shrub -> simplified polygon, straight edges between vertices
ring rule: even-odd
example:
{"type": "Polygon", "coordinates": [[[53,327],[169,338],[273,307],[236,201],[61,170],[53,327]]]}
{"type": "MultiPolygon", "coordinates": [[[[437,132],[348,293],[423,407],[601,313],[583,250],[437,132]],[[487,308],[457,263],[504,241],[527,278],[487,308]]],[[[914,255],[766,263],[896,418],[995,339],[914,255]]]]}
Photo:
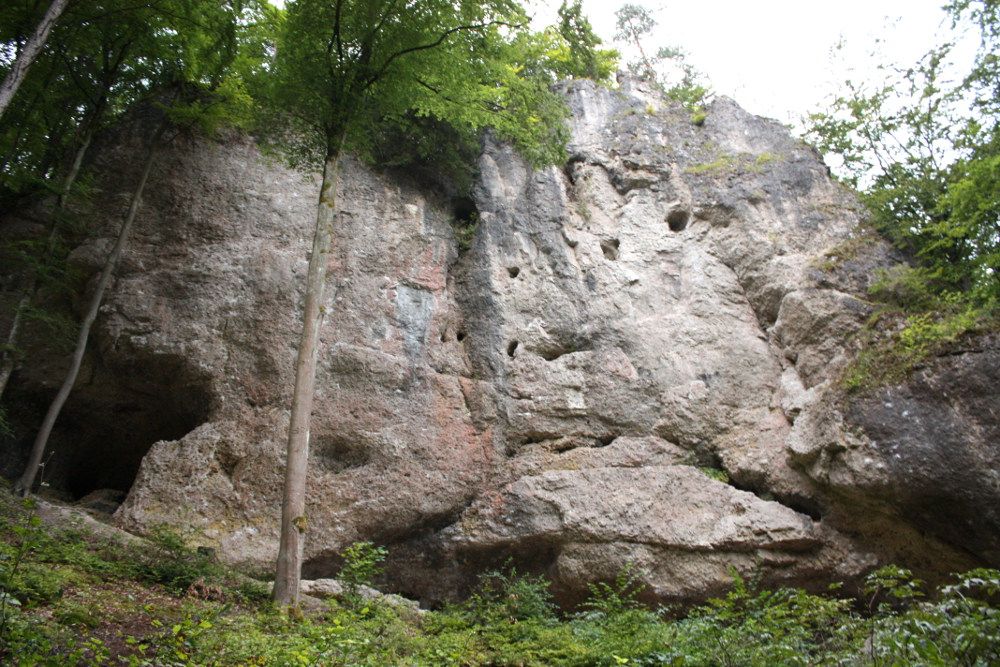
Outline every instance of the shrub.
{"type": "Polygon", "coordinates": [[[589,597],[582,605],[583,609],[599,613],[605,616],[611,616],[638,609],[643,605],[637,599],[646,586],[641,582],[633,566],[629,564],[621,569],[612,583],[600,582],[588,584],[589,597]]]}
{"type": "Polygon", "coordinates": [[[549,588],[551,584],[543,577],[517,573],[516,569],[508,566],[506,570],[494,570],[481,575],[478,587],[466,603],[465,607],[473,622],[482,624],[503,623],[512,623],[531,620],[544,621],[555,621],[555,608],[549,588]]]}
{"type": "Polygon", "coordinates": [[[388,554],[387,550],[383,547],[378,547],[367,541],[362,541],[351,544],[342,554],[344,562],[339,574],[341,580],[352,594],[356,594],[360,586],[371,584],[375,578],[383,572],[384,568],[383,564],[388,554]]]}
{"type": "Polygon", "coordinates": [[[186,545],[182,537],[167,526],[156,526],[147,537],[149,543],[139,550],[138,574],[141,579],[162,585],[175,594],[185,593],[195,582],[215,582],[221,577],[221,571],[209,554],[190,549],[186,545]]]}

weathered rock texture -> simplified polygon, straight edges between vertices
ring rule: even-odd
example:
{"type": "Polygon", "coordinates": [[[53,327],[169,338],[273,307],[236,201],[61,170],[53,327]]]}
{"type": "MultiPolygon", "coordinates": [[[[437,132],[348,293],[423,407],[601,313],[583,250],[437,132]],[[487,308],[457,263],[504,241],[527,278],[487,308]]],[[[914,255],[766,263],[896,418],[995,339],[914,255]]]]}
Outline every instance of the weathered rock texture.
{"type": "MultiPolygon", "coordinates": [[[[470,248],[461,249],[454,232],[455,204],[425,185],[348,162],[330,271],[312,438],[306,575],[319,578],[337,573],[339,551],[354,540],[371,539],[391,549],[387,587],[431,603],[462,592],[479,570],[507,559],[552,576],[562,600],[573,601],[597,578],[610,578],[628,561],[640,567],[652,598],[695,600],[726,586],[729,567],[776,582],[815,586],[856,577],[881,561],[904,562],[932,575],[979,562],[1000,562],[999,399],[1000,350],[995,340],[932,364],[906,385],[850,402],[835,390],[837,374],[851,356],[851,337],[869,313],[863,290],[889,252],[882,245],[851,242],[861,215],[851,195],[831,182],[819,158],[776,123],[749,115],[724,98],[713,103],[703,127],[634,85],[614,93],[583,82],[566,88],[574,130],[568,165],[534,171],[510,148],[486,141],[474,196],[478,222],[470,248]]],[[[276,551],[284,441],[316,182],[267,162],[245,140],[217,144],[181,139],[165,151],[96,333],[90,373],[70,409],[69,424],[105,419],[104,459],[144,459],[116,520],[131,529],[171,523],[230,560],[270,565],[276,551]]],[[[132,175],[133,143],[124,139],[101,155],[103,232],[73,252],[78,265],[91,272],[115,228],[115,213],[132,175]]],[[[26,395],[46,395],[63,360],[54,353],[18,375],[26,395]]],[[[77,495],[109,482],[92,471],[77,495]]],[[[63,430],[67,457],[86,457],[63,430]]]]}

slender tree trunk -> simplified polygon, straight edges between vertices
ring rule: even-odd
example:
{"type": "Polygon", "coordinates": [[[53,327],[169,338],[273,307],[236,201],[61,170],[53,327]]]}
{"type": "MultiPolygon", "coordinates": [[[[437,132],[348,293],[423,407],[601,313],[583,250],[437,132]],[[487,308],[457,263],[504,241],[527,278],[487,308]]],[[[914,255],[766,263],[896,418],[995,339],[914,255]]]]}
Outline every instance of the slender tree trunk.
{"type": "Polygon", "coordinates": [[[50,32],[70,0],[53,0],[34,33],[28,40],[21,52],[17,57],[7,75],[0,86],[0,118],[9,105],[18,88],[23,81],[29,69],[43,48],[50,32]]]}
{"type": "Polygon", "coordinates": [[[303,318],[303,328],[298,350],[288,438],[285,482],[282,506],[281,533],[273,595],[274,601],[283,606],[298,606],[303,552],[307,522],[305,514],[305,502],[310,420],[313,403],[320,326],[324,315],[323,302],[328,254],[335,220],[335,210],[339,173],[340,143],[327,159],[324,166],[323,180],[318,204],[312,251],[309,262],[303,318]]]}
{"type": "MultiPolygon", "coordinates": [[[[15,312],[4,348],[0,355],[0,398],[2,398],[15,365],[14,351],[17,343],[24,314],[33,299],[38,287],[39,278],[36,272],[18,303],[15,312]]],[[[75,153],[73,161],[61,187],[54,212],[54,218],[46,246],[46,257],[50,257],[53,253],[58,235],[59,216],[64,209],[70,192],[79,172],[94,135],[96,123],[92,123],[85,132],[80,145],[75,153]]]]}
{"type": "Polygon", "coordinates": [[[97,286],[92,296],[80,328],[69,371],[60,389],[49,408],[34,442],[27,467],[15,486],[15,491],[24,497],[30,494],[50,435],[57,418],[76,381],[88,341],[90,330],[97,316],[106,289],[109,283],[140,205],[143,192],[150,174],[159,142],[165,128],[165,123],[156,133],[149,146],[139,181],[134,191],[128,211],[120,229],[114,246],[106,260],[97,286]]]}

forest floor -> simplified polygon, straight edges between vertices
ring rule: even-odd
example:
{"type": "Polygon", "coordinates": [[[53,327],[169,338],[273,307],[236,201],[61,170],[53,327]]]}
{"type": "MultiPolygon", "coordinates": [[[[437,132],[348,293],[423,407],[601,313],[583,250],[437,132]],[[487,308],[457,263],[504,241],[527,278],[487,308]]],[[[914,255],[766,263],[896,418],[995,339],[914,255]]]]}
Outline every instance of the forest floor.
{"type": "Polygon", "coordinates": [[[484,574],[480,588],[465,602],[430,612],[348,593],[337,600],[309,600],[305,611],[288,613],[269,602],[269,584],[215,562],[211,553],[188,549],[177,535],[163,529],[140,540],[82,513],[42,502],[21,502],[4,487],[0,491],[0,663],[20,665],[700,665],[1000,665],[1000,571],[976,570],[924,598],[918,583],[900,568],[883,568],[870,577],[865,600],[811,595],[801,590],[761,590],[736,575],[729,595],[687,611],[645,608],[636,601],[639,590],[627,571],[616,581],[594,586],[589,601],[574,613],[559,611],[552,603],[546,580],[509,571],[484,574]]]}

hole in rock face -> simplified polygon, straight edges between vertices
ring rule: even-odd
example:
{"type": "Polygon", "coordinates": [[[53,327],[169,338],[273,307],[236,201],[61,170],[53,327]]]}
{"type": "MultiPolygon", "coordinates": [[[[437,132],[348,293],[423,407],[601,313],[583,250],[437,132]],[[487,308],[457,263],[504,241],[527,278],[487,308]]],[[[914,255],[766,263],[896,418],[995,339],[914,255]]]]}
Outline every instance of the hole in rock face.
{"type": "MultiPolygon", "coordinates": [[[[80,499],[94,491],[109,489],[125,494],[131,489],[143,458],[158,441],[180,439],[207,420],[212,401],[206,383],[186,371],[184,360],[165,356],[153,359],[132,359],[111,371],[98,362],[89,382],[80,382],[70,396],[52,432],[36,484],[44,483],[46,492],[68,499],[80,499]]],[[[16,453],[17,463],[5,466],[5,474],[18,475],[22,472],[37,429],[55,392],[18,388],[12,398],[20,405],[14,438],[0,445],[16,453]]]]}
{"type": "Polygon", "coordinates": [[[454,200],[453,205],[453,215],[456,224],[460,226],[467,226],[474,225],[478,219],[478,210],[473,200],[467,197],[461,197],[454,200]]]}
{"type": "Polygon", "coordinates": [[[613,261],[618,259],[619,255],[620,243],[620,239],[611,239],[607,240],[603,240],[599,243],[603,253],[606,258],[613,261]]]}
{"type": "Polygon", "coordinates": [[[519,346],[519,342],[515,340],[509,343],[507,347],[507,355],[512,358],[514,357],[517,350],[519,346]]]}
{"type": "Polygon", "coordinates": [[[515,266],[514,267],[510,267],[506,270],[511,278],[517,278],[520,273],[520,268],[515,266]]]}
{"type": "Polygon", "coordinates": [[[592,341],[578,332],[573,332],[576,335],[562,336],[540,343],[532,351],[548,362],[554,361],[564,356],[578,352],[582,352],[589,351],[593,349],[592,341]]]}
{"type": "Polygon", "coordinates": [[[466,333],[467,332],[459,330],[456,335],[456,340],[459,342],[463,342],[466,337],[466,333]]]}
{"type": "Polygon", "coordinates": [[[679,232],[684,230],[689,223],[690,215],[685,209],[673,209],[667,216],[667,222],[670,230],[674,232],[679,232]]]}
{"type": "Polygon", "coordinates": [[[338,473],[351,468],[361,467],[369,461],[370,457],[369,451],[359,438],[346,434],[317,434],[312,439],[310,446],[310,458],[314,464],[328,471],[338,473]]]}

